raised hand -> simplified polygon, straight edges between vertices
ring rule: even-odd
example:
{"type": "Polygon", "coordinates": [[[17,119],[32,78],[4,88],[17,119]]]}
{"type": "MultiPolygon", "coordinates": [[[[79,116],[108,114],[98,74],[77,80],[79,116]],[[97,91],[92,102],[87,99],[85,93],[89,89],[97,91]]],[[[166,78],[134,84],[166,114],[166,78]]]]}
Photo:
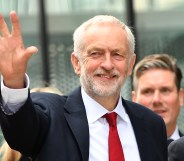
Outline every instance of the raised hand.
{"type": "Polygon", "coordinates": [[[21,29],[18,17],[14,11],[10,11],[10,17],[12,24],[12,31],[10,32],[4,19],[1,13],[0,16],[0,71],[3,76],[3,79],[4,83],[7,87],[16,89],[17,88],[23,88],[24,86],[25,75],[27,68],[27,64],[31,56],[39,50],[37,48],[33,46],[26,48],[24,46],[23,39],[22,41],[21,29]]]}

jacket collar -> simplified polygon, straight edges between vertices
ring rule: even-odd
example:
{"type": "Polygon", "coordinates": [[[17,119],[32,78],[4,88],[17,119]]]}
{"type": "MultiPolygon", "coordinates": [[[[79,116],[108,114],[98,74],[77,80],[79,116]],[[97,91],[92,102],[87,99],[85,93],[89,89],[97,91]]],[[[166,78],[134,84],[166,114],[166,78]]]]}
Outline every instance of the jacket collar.
{"type": "Polygon", "coordinates": [[[65,117],[68,122],[69,126],[70,127],[79,146],[83,160],[84,161],[88,161],[89,153],[89,130],[87,118],[85,108],[82,99],[81,92],[81,88],[79,87],[73,92],[69,95],[66,101],[65,107],[65,117]]]}

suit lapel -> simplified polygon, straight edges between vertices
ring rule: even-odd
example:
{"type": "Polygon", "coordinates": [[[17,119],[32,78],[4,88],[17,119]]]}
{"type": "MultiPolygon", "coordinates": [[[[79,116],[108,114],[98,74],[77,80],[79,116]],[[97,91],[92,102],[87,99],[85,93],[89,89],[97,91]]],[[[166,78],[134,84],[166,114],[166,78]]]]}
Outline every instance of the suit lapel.
{"type": "Polygon", "coordinates": [[[131,102],[123,100],[123,104],[127,113],[128,114],[133,127],[137,143],[141,160],[142,161],[151,161],[150,155],[151,157],[152,155],[150,149],[150,140],[149,138],[150,134],[148,130],[146,129],[145,122],[143,119],[143,114],[141,110],[138,109],[140,108],[135,108],[135,103],[133,106],[131,102]]]}
{"type": "Polygon", "coordinates": [[[180,137],[184,136],[182,132],[179,130],[179,135],[180,137]]]}
{"type": "Polygon", "coordinates": [[[68,96],[65,106],[65,117],[72,131],[77,142],[82,155],[83,161],[88,161],[89,153],[89,130],[87,118],[85,108],[82,100],[81,91],[79,87],[78,89],[74,91],[71,95],[68,96]]]}

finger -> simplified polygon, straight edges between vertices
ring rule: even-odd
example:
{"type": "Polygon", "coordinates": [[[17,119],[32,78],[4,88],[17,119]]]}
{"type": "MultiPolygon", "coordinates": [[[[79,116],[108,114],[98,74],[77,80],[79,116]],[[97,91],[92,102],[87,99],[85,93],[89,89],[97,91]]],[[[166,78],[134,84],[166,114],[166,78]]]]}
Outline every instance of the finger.
{"type": "Polygon", "coordinates": [[[18,16],[17,15],[15,11],[11,11],[10,13],[10,17],[12,24],[12,36],[19,37],[20,37],[21,40],[22,38],[21,33],[21,29],[18,16]]]}
{"type": "Polygon", "coordinates": [[[0,16],[0,33],[1,33],[3,37],[8,37],[10,34],[8,27],[1,13],[0,16]]]}
{"type": "Polygon", "coordinates": [[[25,49],[25,55],[27,58],[26,57],[27,60],[34,54],[38,52],[38,49],[34,46],[32,46],[25,49]]]}

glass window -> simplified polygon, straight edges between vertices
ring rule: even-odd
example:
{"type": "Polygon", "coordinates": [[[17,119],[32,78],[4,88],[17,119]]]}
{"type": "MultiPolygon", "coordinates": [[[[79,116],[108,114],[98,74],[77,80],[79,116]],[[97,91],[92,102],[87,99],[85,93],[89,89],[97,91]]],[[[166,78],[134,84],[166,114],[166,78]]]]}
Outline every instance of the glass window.
{"type": "Polygon", "coordinates": [[[100,13],[107,12],[112,12],[121,13],[125,10],[124,3],[126,1],[122,0],[61,0],[53,0],[51,1],[47,0],[46,3],[46,7],[47,13],[52,15],[55,14],[73,13],[83,13],[88,12],[86,13],[93,12],[102,12],[100,13]]]}
{"type": "Polygon", "coordinates": [[[34,45],[39,48],[39,52],[37,54],[33,55],[29,62],[28,67],[28,74],[32,76],[30,77],[31,81],[31,87],[40,86],[43,84],[42,80],[42,72],[43,74],[42,67],[42,57],[40,45],[40,30],[39,11],[38,13],[39,7],[39,1],[35,0],[28,1],[22,0],[0,0],[0,12],[4,15],[5,19],[8,24],[10,31],[11,29],[10,25],[11,27],[9,16],[10,11],[14,10],[18,14],[20,23],[21,23],[21,28],[25,47],[31,46],[34,45]]]}
{"type": "Polygon", "coordinates": [[[152,11],[157,11],[174,10],[183,10],[184,2],[183,0],[134,0],[135,8],[136,11],[140,12],[149,11],[149,12],[152,11]]]}

